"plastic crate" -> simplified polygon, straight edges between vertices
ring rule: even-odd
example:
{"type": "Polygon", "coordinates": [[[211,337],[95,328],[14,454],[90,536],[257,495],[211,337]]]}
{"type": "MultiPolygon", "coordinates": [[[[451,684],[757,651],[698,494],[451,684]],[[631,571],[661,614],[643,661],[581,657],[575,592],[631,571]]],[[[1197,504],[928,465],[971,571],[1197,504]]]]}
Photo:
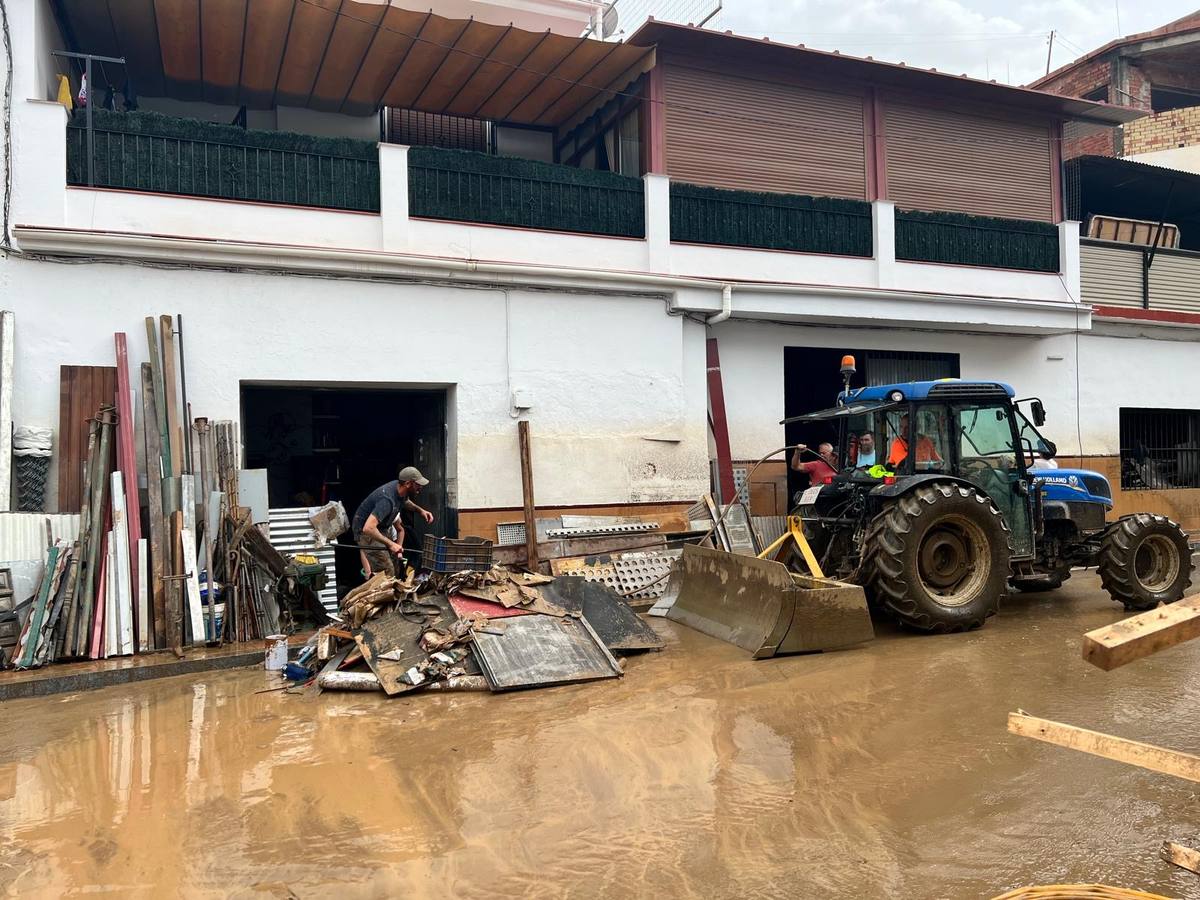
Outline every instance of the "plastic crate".
{"type": "Polygon", "coordinates": [[[426,534],[424,538],[423,551],[423,568],[442,573],[467,570],[476,571],[485,571],[491,568],[493,557],[493,541],[478,537],[466,537],[459,539],[453,539],[426,534]]]}

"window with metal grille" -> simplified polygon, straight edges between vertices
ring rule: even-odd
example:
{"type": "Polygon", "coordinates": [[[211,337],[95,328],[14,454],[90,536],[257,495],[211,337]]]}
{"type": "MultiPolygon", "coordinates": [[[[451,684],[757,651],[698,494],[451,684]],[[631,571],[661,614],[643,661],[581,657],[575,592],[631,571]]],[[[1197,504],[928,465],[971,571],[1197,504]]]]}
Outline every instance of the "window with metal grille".
{"type": "Polygon", "coordinates": [[[1187,410],[1136,408],[1120,408],[1120,426],[1121,487],[1127,490],[1158,490],[1178,488],[1200,488],[1200,410],[1187,410]]]}
{"type": "Polygon", "coordinates": [[[413,109],[389,109],[389,142],[413,146],[428,146],[484,152],[490,152],[490,123],[486,120],[422,112],[413,109]]]}

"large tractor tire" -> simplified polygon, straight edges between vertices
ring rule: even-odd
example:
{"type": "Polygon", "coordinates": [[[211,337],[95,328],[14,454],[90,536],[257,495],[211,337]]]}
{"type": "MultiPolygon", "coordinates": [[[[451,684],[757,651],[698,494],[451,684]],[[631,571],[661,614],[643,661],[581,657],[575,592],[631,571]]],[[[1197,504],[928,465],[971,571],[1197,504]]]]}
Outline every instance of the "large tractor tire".
{"type": "Polygon", "coordinates": [[[941,482],[919,485],[880,513],[872,523],[868,535],[869,583],[875,603],[911,629],[933,633],[961,632],[982,626],[987,617],[994,615],[1006,591],[1009,573],[1009,531],[998,508],[983,493],[959,483],[941,482]]]}
{"type": "Polygon", "coordinates": [[[1128,610],[1141,611],[1152,609],[1160,603],[1172,603],[1181,599],[1190,582],[1193,565],[1187,536],[1176,523],[1164,516],[1144,513],[1123,517],[1103,539],[1098,562],[1098,569],[1104,589],[1128,610]]]}

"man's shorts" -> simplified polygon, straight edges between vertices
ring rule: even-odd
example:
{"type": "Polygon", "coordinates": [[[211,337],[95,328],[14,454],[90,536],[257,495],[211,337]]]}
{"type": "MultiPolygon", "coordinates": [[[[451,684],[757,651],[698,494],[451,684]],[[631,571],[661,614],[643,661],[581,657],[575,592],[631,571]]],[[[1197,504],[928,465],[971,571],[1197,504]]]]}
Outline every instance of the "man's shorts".
{"type": "Polygon", "coordinates": [[[379,548],[364,551],[373,576],[382,572],[392,577],[396,576],[395,557],[386,546],[370,536],[358,534],[355,541],[360,547],[368,547],[379,548]]]}

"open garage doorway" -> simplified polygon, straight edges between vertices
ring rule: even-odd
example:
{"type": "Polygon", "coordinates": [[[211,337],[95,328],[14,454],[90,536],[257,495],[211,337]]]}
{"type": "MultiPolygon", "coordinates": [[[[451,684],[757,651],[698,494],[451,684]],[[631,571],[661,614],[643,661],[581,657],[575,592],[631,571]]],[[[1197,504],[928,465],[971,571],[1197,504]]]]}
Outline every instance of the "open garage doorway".
{"type": "MultiPolygon", "coordinates": [[[[317,506],[340,499],[351,519],[359,503],[375,488],[395,478],[400,466],[417,465],[430,481],[417,502],[436,516],[431,527],[405,513],[406,546],[419,550],[424,534],[451,535],[457,533],[456,511],[447,504],[447,427],[448,391],[443,388],[383,388],[243,383],[241,390],[243,440],[247,469],[267,469],[268,499],[270,508],[317,506]]],[[[358,552],[346,549],[336,553],[339,593],[362,582],[358,552]]]]}
{"type": "MultiPolygon", "coordinates": [[[[829,347],[786,347],[785,352],[785,417],[790,418],[834,406],[843,385],[840,367],[842,356],[849,354],[856,358],[857,371],[851,382],[851,388],[960,376],[959,354],[829,347]]],[[[836,442],[836,429],[831,423],[792,423],[785,427],[785,440],[788,445],[803,443],[815,449],[822,441],[836,442]]],[[[788,469],[788,497],[808,486],[807,476],[788,469]]]]}

